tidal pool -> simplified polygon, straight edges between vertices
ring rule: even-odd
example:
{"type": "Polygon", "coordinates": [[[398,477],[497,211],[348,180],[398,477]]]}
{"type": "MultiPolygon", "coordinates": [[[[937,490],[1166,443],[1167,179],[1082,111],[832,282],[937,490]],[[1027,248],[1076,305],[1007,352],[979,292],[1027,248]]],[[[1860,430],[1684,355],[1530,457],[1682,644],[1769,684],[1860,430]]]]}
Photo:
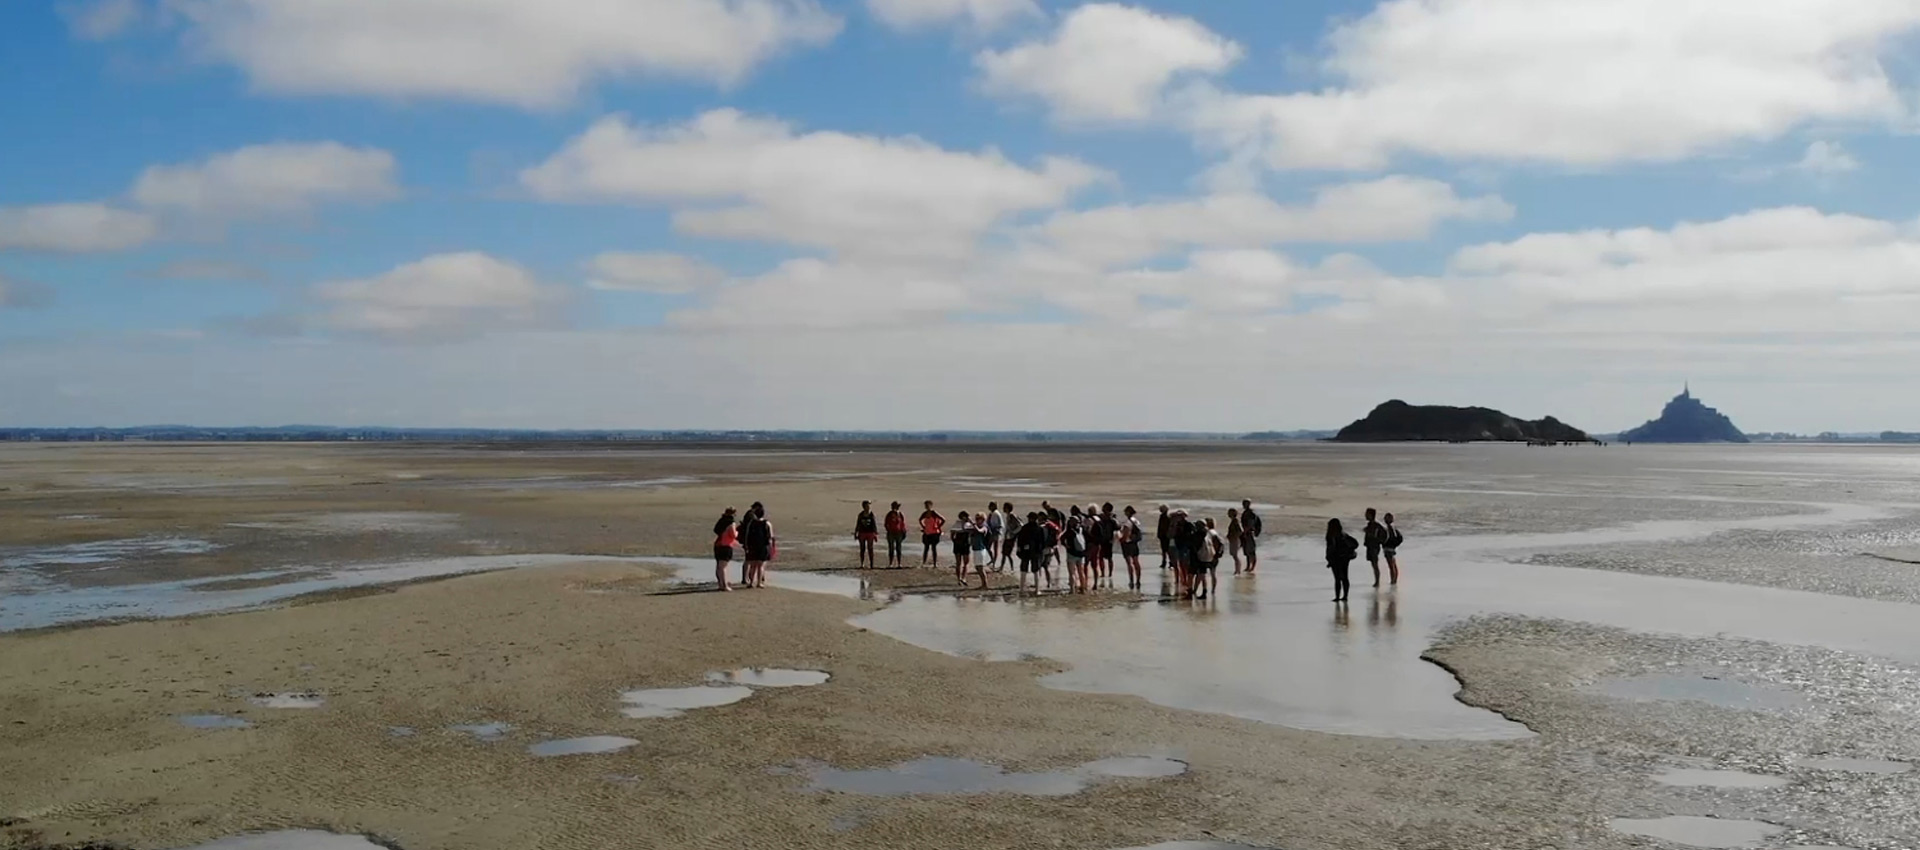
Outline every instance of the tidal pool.
{"type": "Polygon", "coordinates": [[[928,756],[885,768],[845,770],[819,764],[803,764],[799,771],[809,776],[809,790],[830,791],[870,796],[967,795],[1006,793],[1031,796],[1065,796],[1075,794],[1104,779],[1166,778],[1187,772],[1187,764],[1177,760],[1152,757],[1121,757],[1090,762],[1073,769],[1027,773],[1006,771],[1003,767],[971,760],[928,756]]]}
{"type": "Polygon", "coordinates": [[[1654,819],[1633,819],[1617,818],[1610,821],[1610,826],[1616,831],[1632,835],[1654,838],[1683,845],[1706,848],[1744,848],[1758,846],[1769,838],[1785,831],[1783,827],[1758,821],[1691,816],[1671,816],[1654,819]]]}
{"type": "Polygon", "coordinates": [[[352,835],[302,829],[254,833],[228,837],[191,847],[185,850],[386,850],[385,846],[362,835],[352,835]]]}
{"type": "Polygon", "coordinates": [[[182,724],[191,728],[217,730],[246,728],[252,725],[248,721],[237,717],[215,714],[180,715],[175,719],[182,724]]]}
{"type": "Polygon", "coordinates": [[[744,668],[736,670],[709,673],[706,678],[710,682],[759,687],[781,688],[815,686],[823,684],[830,680],[830,674],[822,671],[763,668],[744,668]]]}
{"type": "Polygon", "coordinates": [[[689,710],[730,705],[752,696],[753,690],[743,686],[723,686],[711,685],[682,688],[630,690],[621,694],[620,701],[627,705],[621,711],[626,717],[638,719],[679,717],[689,710]]]}
{"type": "Polygon", "coordinates": [[[617,736],[590,736],[577,738],[545,741],[528,746],[528,752],[537,757],[552,757],[615,752],[638,744],[638,740],[617,736]]]}

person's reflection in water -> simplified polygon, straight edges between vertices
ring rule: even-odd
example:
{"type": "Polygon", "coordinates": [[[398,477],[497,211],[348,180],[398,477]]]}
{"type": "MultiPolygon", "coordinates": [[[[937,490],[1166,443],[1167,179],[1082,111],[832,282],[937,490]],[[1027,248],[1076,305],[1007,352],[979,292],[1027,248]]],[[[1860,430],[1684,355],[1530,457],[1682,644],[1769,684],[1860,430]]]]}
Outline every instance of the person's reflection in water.
{"type": "MultiPolygon", "coordinates": [[[[1397,599],[1397,592],[1389,591],[1385,594],[1386,598],[1384,621],[1385,625],[1390,628],[1397,627],[1398,622],[1397,599]]],[[[1376,591],[1372,596],[1369,606],[1369,625],[1378,626],[1382,624],[1382,594],[1376,591]]]]}
{"type": "Polygon", "coordinates": [[[1345,605],[1335,607],[1333,623],[1337,630],[1343,631],[1350,627],[1350,614],[1349,609],[1345,605]]]}

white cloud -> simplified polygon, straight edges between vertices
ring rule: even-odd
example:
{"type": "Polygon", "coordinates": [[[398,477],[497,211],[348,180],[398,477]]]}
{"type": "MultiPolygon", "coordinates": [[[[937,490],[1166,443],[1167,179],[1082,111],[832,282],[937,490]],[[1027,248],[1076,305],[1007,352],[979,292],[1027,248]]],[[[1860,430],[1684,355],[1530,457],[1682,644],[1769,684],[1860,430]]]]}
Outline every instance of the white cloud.
{"type": "Polygon", "coordinates": [[[536,197],[550,201],[678,204],[673,225],[678,232],[700,237],[776,241],[852,254],[927,257],[968,255],[981,235],[1013,213],[1058,206],[1074,192],[1100,178],[1099,172],[1072,160],[1047,159],[1036,169],[1023,168],[993,151],[970,153],[949,151],[913,137],[883,138],[828,132],[798,134],[788,124],[719,109],[681,125],[658,129],[638,128],[615,116],[601,120],[547,161],[522,173],[521,182],[536,197]]]}
{"type": "Polygon", "coordinates": [[[867,6],[874,15],[890,26],[903,30],[913,30],[963,19],[982,29],[991,29],[1015,19],[1040,15],[1040,10],[1033,0],[867,0],[867,6]]]}
{"type": "Polygon", "coordinates": [[[1535,304],[1617,305],[1648,316],[1671,305],[1697,305],[1701,313],[1664,313],[1655,321],[1690,320],[1702,329],[1727,330],[1736,326],[1764,332],[1771,321],[1779,331],[1905,326],[1920,326],[1920,223],[1896,223],[1799,207],[1758,210],[1712,222],[1682,223],[1668,230],[1638,229],[1533,234],[1510,242],[1472,246],[1458,250],[1451,264],[1454,282],[1492,288],[1500,299],[1515,295],[1535,304]],[[1868,319],[1858,307],[1877,303],[1880,315],[1868,319]]]}
{"type": "Polygon", "coordinates": [[[543,107],[566,103],[593,79],[647,75],[734,84],[782,49],[828,43],[838,34],[842,21],[808,0],[409,0],[175,0],[191,29],[189,42],[210,59],[238,65],[258,89],[278,93],[442,97],[543,107]]]}
{"type": "Polygon", "coordinates": [[[1139,205],[1124,205],[1057,213],[1035,230],[1062,252],[1104,265],[1142,261],[1176,247],[1251,248],[1291,242],[1351,243],[1425,239],[1445,220],[1504,221],[1513,216],[1513,207],[1497,196],[1461,198],[1449,184],[1425,178],[1392,176],[1373,181],[1326,186],[1317,191],[1310,205],[1282,206],[1266,196],[1248,193],[1217,194],[1193,200],[1139,205]]]}
{"type": "Polygon", "coordinates": [[[119,251],[137,247],[153,239],[159,231],[156,222],[146,213],[123,209],[99,203],[66,203],[18,207],[0,207],[0,251],[15,250],[66,253],[94,253],[119,251]]]}
{"type": "Polygon", "coordinates": [[[585,265],[590,276],[588,287],[600,290],[646,292],[660,294],[685,294],[699,291],[724,281],[727,276],[724,271],[699,259],[671,253],[643,252],[605,252],[590,259],[585,265]]]}
{"type": "Polygon", "coordinates": [[[790,260],[769,273],[720,290],[711,302],[698,308],[677,312],[670,317],[674,325],[693,328],[739,328],[805,330],[890,327],[899,322],[942,324],[954,314],[966,310],[976,296],[957,275],[933,273],[916,266],[893,267],[838,264],[811,258],[790,260]]]}
{"type": "Polygon", "coordinates": [[[123,35],[141,22],[146,13],[141,0],[84,0],[63,4],[61,9],[74,33],[81,38],[89,40],[104,40],[123,35]]]}
{"type": "Polygon", "coordinates": [[[1242,56],[1242,48],[1189,18],[1159,15],[1143,9],[1113,4],[1087,4],[1067,15],[1049,41],[1029,42],[1004,51],[984,51],[975,58],[986,91],[1009,96],[1036,96],[1050,105],[1056,117],[1063,121],[1144,120],[1157,113],[1166,86],[1181,74],[1215,74],[1226,70],[1242,56]]]}
{"type": "Polygon", "coordinates": [[[1817,177],[1832,177],[1856,171],[1860,168],[1860,163],[1840,143],[1823,140],[1818,140],[1811,143],[1800,161],[1793,166],[1795,170],[1817,177]]]}
{"type": "Polygon", "coordinates": [[[320,283],[312,287],[311,296],[321,309],[314,323],[326,329],[398,339],[438,339],[465,336],[479,331],[554,326],[567,297],[563,289],[543,283],[523,266],[476,252],[432,255],[371,278],[320,283]]]}
{"type": "Polygon", "coordinates": [[[1540,161],[1584,165],[1678,159],[1733,142],[1772,139],[1808,122],[1897,121],[1911,112],[1880,61],[1899,37],[1920,28],[1920,5],[1908,0],[1746,0],[1390,0],[1331,34],[1324,70],[1341,84],[1314,92],[1251,96],[1202,90],[1189,99],[1191,126],[1209,143],[1231,149],[1255,149],[1272,167],[1380,168],[1399,153],[1444,157],[1540,161]]]}
{"type": "Polygon", "coordinates": [[[259,144],[215,155],[196,163],[148,167],[140,176],[129,194],[134,201],[146,207],[214,217],[261,213],[299,213],[328,202],[388,200],[398,196],[395,158],[385,150],[349,147],[336,142],[259,144]]]}

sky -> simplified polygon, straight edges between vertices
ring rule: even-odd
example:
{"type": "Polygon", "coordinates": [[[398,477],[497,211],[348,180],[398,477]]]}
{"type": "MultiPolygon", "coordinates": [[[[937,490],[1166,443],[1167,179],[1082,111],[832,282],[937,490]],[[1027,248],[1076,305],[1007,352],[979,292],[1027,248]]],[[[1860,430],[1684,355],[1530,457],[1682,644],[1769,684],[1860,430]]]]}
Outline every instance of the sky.
{"type": "Polygon", "coordinates": [[[1920,0],[1225,0],[1124,3],[962,0],[14,0],[0,5],[0,426],[289,424],[568,428],[1277,430],[1339,427],[1383,401],[1490,406],[1607,433],[1649,420],[1684,383],[1748,431],[1920,430],[1920,90],[1920,0]]]}

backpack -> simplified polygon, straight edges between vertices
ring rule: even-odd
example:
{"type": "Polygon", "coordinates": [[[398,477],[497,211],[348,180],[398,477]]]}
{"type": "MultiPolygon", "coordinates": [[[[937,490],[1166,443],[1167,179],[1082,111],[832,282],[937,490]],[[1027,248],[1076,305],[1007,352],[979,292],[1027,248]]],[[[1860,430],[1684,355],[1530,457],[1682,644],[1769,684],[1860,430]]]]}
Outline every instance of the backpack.
{"type": "Polygon", "coordinates": [[[1385,548],[1392,549],[1397,549],[1403,542],[1404,538],[1397,528],[1389,527],[1386,535],[1385,548]]]}
{"type": "Polygon", "coordinates": [[[1261,535],[1263,530],[1263,524],[1261,518],[1249,508],[1242,516],[1242,530],[1249,536],[1257,537],[1261,535]]]}

